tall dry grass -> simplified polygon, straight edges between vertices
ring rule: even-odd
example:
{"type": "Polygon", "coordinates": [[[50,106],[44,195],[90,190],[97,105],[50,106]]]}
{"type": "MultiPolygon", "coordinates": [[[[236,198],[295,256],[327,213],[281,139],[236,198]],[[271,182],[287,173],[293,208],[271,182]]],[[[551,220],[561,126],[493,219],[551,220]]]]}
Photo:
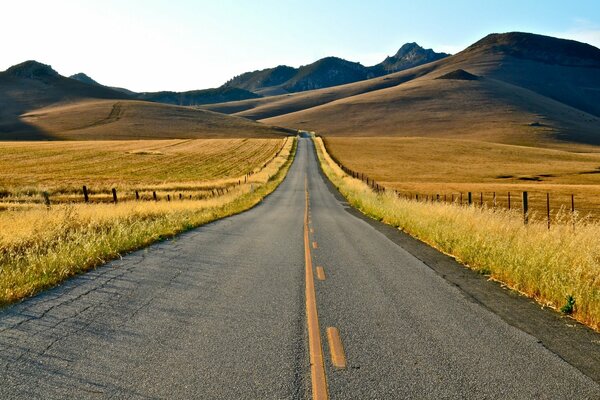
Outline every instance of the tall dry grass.
{"type": "Polygon", "coordinates": [[[351,204],[367,215],[401,229],[447,254],[451,255],[467,266],[505,284],[511,288],[535,299],[542,304],[558,310],[565,305],[567,296],[573,296],[576,301],[572,317],[600,331],[600,242],[598,238],[600,224],[582,220],[575,221],[575,229],[569,215],[549,230],[545,222],[535,220],[526,226],[518,213],[508,211],[441,203],[425,203],[399,198],[391,193],[375,193],[364,183],[345,174],[326,152],[321,139],[315,138],[318,156],[324,172],[351,204]]]}
{"type": "Polygon", "coordinates": [[[123,202],[116,204],[69,204],[54,206],[49,209],[39,207],[25,210],[5,211],[0,214],[0,305],[9,303],[31,295],[45,288],[52,286],[73,275],[115,258],[124,252],[133,250],[208,222],[249,209],[274,190],[283,179],[293,159],[296,146],[296,138],[289,138],[280,154],[252,177],[252,182],[233,187],[229,192],[221,196],[208,199],[164,202],[123,202]]]}

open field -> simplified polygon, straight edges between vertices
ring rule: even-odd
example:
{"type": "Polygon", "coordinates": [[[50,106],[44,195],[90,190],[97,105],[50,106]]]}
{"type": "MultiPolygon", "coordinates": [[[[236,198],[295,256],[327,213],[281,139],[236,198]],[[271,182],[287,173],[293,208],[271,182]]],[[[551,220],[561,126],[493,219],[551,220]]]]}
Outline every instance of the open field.
{"type": "MultiPolygon", "coordinates": [[[[586,221],[577,221],[575,230],[570,222],[556,225],[549,231],[544,222],[532,222],[525,226],[518,212],[513,212],[453,204],[419,202],[398,197],[391,192],[376,193],[364,183],[345,174],[326,152],[321,139],[316,137],[315,141],[323,170],[350,203],[367,215],[399,228],[440,250],[455,257],[460,262],[542,303],[558,310],[568,305],[567,296],[571,296],[575,301],[573,309],[563,308],[578,320],[600,330],[600,245],[597,239],[599,224],[586,221]]],[[[468,169],[468,165],[462,167],[468,169]]]]}
{"type": "Polygon", "coordinates": [[[0,201],[17,203],[40,202],[42,192],[48,192],[53,202],[82,201],[82,186],[86,185],[92,193],[92,201],[109,200],[111,188],[116,188],[121,196],[135,197],[134,190],[139,190],[144,197],[150,195],[153,190],[164,196],[170,192],[172,197],[182,193],[187,197],[218,187],[226,187],[243,180],[245,175],[258,169],[280,149],[286,139],[266,139],[207,139],[185,140],[107,141],[49,142],[0,142],[0,197],[0,201]]]}
{"type": "MultiPolygon", "coordinates": [[[[33,294],[45,288],[56,284],[68,277],[117,257],[120,253],[138,248],[150,243],[222,217],[234,214],[250,208],[275,189],[283,179],[293,158],[296,140],[290,137],[285,143],[283,150],[264,167],[254,173],[251,181],[233,186],[226,192],[214,197],[181,201],[139,202],[135,201],[121,202],[117,204],[72,204],[54,205],[49,209],[38,207],[24,210],[18,209],[0,212],[0,304],[5,304],[33,294]]],[[[263,142],[270,151],[264,155],[273,155],[274,144],[281,146],[281,140],[263,142]]],[[[229,158],[224,169],[234,169],[233,164],[239,163],[239,159],[229,158]]]]}
{"type": "Polygon", "coordinates": [[[562,206],[570,211],[572,193],[574,197],[576,209],[580,215],[592,214],[594,218],[600,218],[600,147],[573,145],[574,151],[567,151],[567,146],[563,146],[563,150],[507,145],[474,141],[415,137],[408,138],[388,137],[354,138],[342,137],[329,137],[324,140],[332,155],[350,169],[363,173],[387,188],[414,195],[419,194],[421,198],[446,195],[446,200],[459,199],[461,192],[466,203],[468,191],[473,192],[473,202],[479,203],[482,192],[485,205],[493,207],[493,193],[496,192],[496,204],[500,207],[508,207],[508,192],[511,192],[511,208],[521,208],[521,192],[530,191],[530,206],[541,218],[546,216],[546,193],[550,193],[552,214],[556,215],[562,206]]]}

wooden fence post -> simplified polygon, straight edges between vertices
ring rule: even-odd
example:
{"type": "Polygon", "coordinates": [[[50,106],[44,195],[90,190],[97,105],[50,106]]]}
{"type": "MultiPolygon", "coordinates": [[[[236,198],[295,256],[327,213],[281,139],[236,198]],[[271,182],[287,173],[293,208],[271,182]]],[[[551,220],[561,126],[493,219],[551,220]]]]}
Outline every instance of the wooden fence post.
{"type": "Polygon", "coordinates": [[[158,201],[157,195],[155,190],[154,192],[153,190],[153,197],[154,201],[158,201]]]}
{"type": "Polygon", "coordinates": [[[493,192],[493,206],[495,210],[497,206],[496,192],[493,192]]]}
{"type": "Polygon", "coordinates": [[[167,201],[170,202],[171,200],[170,194],[168,194],[167,197],[167,201]]]}
{"type": "Polygon", "coordinates": [[[464,204],[463,203],[463,194],[461,191],[460,196],[460,205],[464,204]]]}
{"type": "Polygon", "coordinates": [[[89,202],[88,191],[86,186],[84,184],[83,188],[84,202],[87,203],[89,202]]]}
{"type": "Polygon", "coordinates": [[[480,206],[483,207],[483,194],[484,193],[480,192],[480,206]]]}
{"type": "Polygon", "coordinates": [[[50,209],[51,204],[48,192],[43,192],[42,194],[44,199],[44,203],[47,208],[50,209]]]}
{"type": "Polygon", "coordinates": [[[547,221],[548,229],[550,229],[551,225],[550,205],[550,196],[548,192],[547,194],[546,204],[547,208],[547,221]]]}
{"type": "Polygon", "coordinates": [[[140,198],[140,196],[138,190],[135,191],[136,200],[139,200],[140,198]]]}
{"type": "Polygon", "coordinates": [[[113,201],[116,205],[118,201],[117,196],[117,192],[115,188],[112,188],[113,201]]]}
{"type": "Polygon", "coordinates": [[[575,207],[574,198],[574,194],[572,194],[571,197],[571,210],[573,230],[575,230],[575,207]]]}
{"type": "Polygon", "coordinates": [[[508,210],[511,210],[511,195],[509,191],[508,194],[508,210]]]}
{"type": "Polygon", "coordinates": [[[528,224],[528,216],[529,218],[528,211],[528,192],[526,191],[524,191],[522,195],[523,211],[524,220],[524,224],[528,224]]]}
{"type": "Polygon", "coordinates": [[[468,204],[471,205],[472,205],[472,192],[468,192],[468,204]]]}
{"type": "Polygon", "coordinates": [[[179,193],[179,200],[182,200],[183,196],[182,193],[179,193]]]}

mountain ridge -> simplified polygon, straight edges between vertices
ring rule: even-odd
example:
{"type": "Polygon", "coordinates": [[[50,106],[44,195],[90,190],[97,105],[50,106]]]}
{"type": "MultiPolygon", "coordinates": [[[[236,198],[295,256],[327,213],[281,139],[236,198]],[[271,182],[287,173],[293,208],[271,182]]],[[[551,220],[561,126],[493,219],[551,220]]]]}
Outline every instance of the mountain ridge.
{"type": "Polygon", "coordinates": [[[390,56],[380,63],[373,66],[365,66],[359,63],[332,56],[322,58],[310,64],[304,65],[297,68],[281,65],[277,67],[247,72],[230,79],[223,86],[240,88],[266,94],[277,94],[294,93],[336,86],[365,80],[414,67],[448,57],[447,53],[437,53],[430,49],[426,49],[413,42],[404,44],[394,56],[390,56]]]}

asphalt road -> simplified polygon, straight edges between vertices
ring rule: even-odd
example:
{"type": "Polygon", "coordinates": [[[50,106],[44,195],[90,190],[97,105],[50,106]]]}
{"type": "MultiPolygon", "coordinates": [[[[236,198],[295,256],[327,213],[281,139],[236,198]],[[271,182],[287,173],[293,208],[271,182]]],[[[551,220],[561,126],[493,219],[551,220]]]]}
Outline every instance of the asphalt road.
{"type": "Polygon", "coordinates": [[[323,267],[326,280],[313,280],[322,348],[324,366],[329,396],[336,399],[463,399],[467,398],[546,399],[600,399],[600,385],[545,345],[540,338],[514,326],[442,276],[365,219],[355,215],[323,179],[310,140],[300,139],[297,156],[284,183],[260,205],[245,213],[211,223],[176,238],[139,251],[0,312],[0,398],[49,399],[67,398],[188,399],[310,399],[313,377],[310,366],[306,300],[304,227],[306,184],[310,203],[309,243],[313,267],[323,267]],[[347,364],[345,368],[333,367],[326,328],[338,328],[347,364]]]}

